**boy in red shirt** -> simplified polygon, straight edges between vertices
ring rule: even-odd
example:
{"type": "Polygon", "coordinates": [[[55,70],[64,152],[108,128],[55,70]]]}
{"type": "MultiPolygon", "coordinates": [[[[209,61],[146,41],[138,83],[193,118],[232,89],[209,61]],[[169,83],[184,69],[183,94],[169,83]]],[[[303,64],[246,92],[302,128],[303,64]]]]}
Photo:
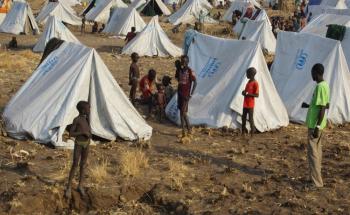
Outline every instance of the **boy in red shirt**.
{"type": "Polygon", "coordinates": [[[256,72],[257,72],[255,68],[252,67],[247,69],[246,75],[249,80],[247,84],[246,85],[245,90],[241,93],[244,97],[243,109],[242,122],[242,134],[244,134],[248,133],[246,126],[247,115],[249,114],[249,119],[251,130],[251,135],[253,136],[255,129],[254,121],[253,117],[255,104],[255,98],[259,96],[259,87],[258,83],[255,79],[256,72]]]}
{"type": "Polygon", "coordinates": [[[185,136],[185,123],[189,134],[190,133],[191,133],[188,117],[187,118],[188,106],[189,100],[194,92],[197,84],[195,74],[188,66],[189,62],[189,57],[185,55],[181,57],[181,68],[178,64],[177,67],[177,71],[175,77],[178,81],[178,108],[180,111],[180,116],[183,136],[185,136]]]}
{"type": "Polygon", "coordinates": [[[139,87],[142,93],[142,94],[141,98],[143,103],[148,105],[149,111],[149,116],[147,117],[150,117],[152,110],[153,103],[154,87],[156,76],[156,72],[154,69],[150,69],[147,75],[146,75],[140,80],[139,87]]]}

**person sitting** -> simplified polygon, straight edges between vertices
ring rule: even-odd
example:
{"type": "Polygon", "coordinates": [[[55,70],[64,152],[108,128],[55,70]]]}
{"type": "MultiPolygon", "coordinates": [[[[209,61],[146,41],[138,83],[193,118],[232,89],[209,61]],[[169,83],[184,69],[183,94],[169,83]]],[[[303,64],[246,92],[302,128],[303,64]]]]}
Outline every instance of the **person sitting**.
{"type": "Polygon", "coordinates": [[[18,46],[17,42],[16,37],[12,37],[12,40],[9,42],[8,47],[9,49],[14,48],[15,50],[18,46]]]}
{"type": "Polygon", "coordinates": [[[133,27],[131,28],[131,32],[128,32],[125,39],[126,43],[126,44],[130,42],[132,39],[136,37],[137,33],[136,34],[136,29],[137,28],[133,27]]]}
{"type": "Polygon", "coordinates": [[[92,33],[97,33],[98,31],[98,23],[96,22],[95,21],[92,27],[92,33]]]}

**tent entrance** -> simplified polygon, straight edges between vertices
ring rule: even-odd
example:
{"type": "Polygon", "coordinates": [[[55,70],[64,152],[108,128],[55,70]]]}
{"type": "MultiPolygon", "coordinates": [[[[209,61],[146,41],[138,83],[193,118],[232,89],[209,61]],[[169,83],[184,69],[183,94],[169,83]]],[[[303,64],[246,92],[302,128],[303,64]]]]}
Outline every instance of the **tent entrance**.
{"type": "Polygon", "coordinates": [[[162,11],[155,0],[151,0],[149,3],[145,3],[148,4],[142,9],[141,13],[146,16],[152,16],[159,15],[163,15],[163,12],[162,11]]]}

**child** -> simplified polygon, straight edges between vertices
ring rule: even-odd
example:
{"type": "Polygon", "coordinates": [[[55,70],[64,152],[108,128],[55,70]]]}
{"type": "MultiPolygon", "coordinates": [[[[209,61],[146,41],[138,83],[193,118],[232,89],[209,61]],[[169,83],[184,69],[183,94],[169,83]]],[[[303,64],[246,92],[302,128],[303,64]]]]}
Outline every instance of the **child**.
{"type": "Polygon", "coordinates": [[[130,98],[132,104],[135,105],[136,94],[138,82],[140,75],[139,68],[137,64],[139,58],[138,54],[134,52],[131,55],[132,62],[129,69],[129,85],[131,86],[129,98],[130,98]]]}
{"type": "Polygon", "coordinates": [[[89,121],[90,107],[89,103],[85,101],[80,101],[76,107],[80,114],[73,120],[73,123],[70,129],[70,137],[75,137],[75,143],[74,148],[73,161],[69,176],[67,187],[65,193],[65,197],[70,200],[71,196],[71,186],[74,175],[78,166],[79,161],[80,159],[80,176],[79,180],[78,191],[83,197],[86,196],[85,192],[83,188],[83,182],[85,169],[89,150],[89,146],[91,137],[91,130],[89,121]]]}
{"type": "Polygon", "coordinates": [[[161,123],[165,115],[165,108],[167,103],[166,98],[165,91],[165,87],[161,84],[157,84],[157,92],[158,90],[156,97],[157,107],[159,116],[159,120],[161,123]]]}
{"type": "Polygon", "coordinates": [[[9,49],[13,48],[17,48],[18,46],[17,42],[16,37],[12,37],[12,39],[9,43],[8,47],[9,49]]]}
{"type": "Polygon", "coordinates": [[[252,67],[247,69],[246,75],[249,80],[247,84],[246,85],[245,90],[241,93],[244,97],[243,109],[242,124],[242,134],[246,134],[248,132],[246,128],[246,123],[248,113],[249,115],[249,119],[251,130],[251,135],[253,136],[255,129],[254,121],[253,117],[255,102],[255,98],[259,96],[259,86],[257,81],[255,80],[256,70],[256,69],[252,67]]]}
{"type": "Polygon", "coordinates": [[[165,95],[166,99],[166,103],[169,103],[172,98],[174,94],[174,90],[172,86],[171,85],[171,77],[170,77],[166,75],[162,77],[162,83],[164,87],[165,95]]]}

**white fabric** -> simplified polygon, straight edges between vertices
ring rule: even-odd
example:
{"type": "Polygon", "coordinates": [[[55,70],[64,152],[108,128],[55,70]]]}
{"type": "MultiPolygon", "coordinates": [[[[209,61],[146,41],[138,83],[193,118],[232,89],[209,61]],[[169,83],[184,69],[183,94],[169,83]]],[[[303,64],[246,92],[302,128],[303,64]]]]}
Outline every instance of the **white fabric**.
{"type": "MultiPolygon", "coordinates": [[[[155,2],[158,6],[164,15],[168,16],[172,13],[171,12],[167,7],[162,1],[163,0],[153,0],[156,1],[155,2]]],[[[143,5],[141,10],[139,11],[141,11],[152,1],[154,1],[152,0],[150,0],[147,2],[148,3],[143,5]]]]}
{"type": "Polygon", "coordinates": [[[80,44],[79,40],[75,37],[63,23],[54,16],[49,16],[48,20],[43,33],[33,49],[34,52],[43,52],[47,43],[48,43],[50,39],[55,38],[57,38],[68,42],[72,42],[80,44]]]}
{"type": "Polygon", "coordinates": [[[96,6],[91,9],[86,15],[86,20],[98,22],[102,23],[106,23],[108,22],[112,6],[114,8],[127,8],[128,6],[121,0],[106,0],[104,1],[99,1],[96,5],[96,6]]]}
{"type": "Polygon", "coordinates": [[[146,4],[147,1],[145,0],[136,0],[132,2],[129,7],[132,7],[136,9],[137,10],[145,4],[146,4]]]}
{"type": "Polygon", "coordinates": [[[346,9],[348,8],[345,2],[345,0],[322,0],[320,5],[322,6],[326,6],[331,7],[338,9],[346,9]]]}
{"type": "Polygon", "coordinates": [[[75,12],[71,7],[64,4],[65,3],[57,2],[50,2],[45,6],[44,6],[36,18],[36,20],[39,24],[43,24],[44,25],[49,17],[50,16],[54,16],[66,23],[73,25],[81,25],[82,23],[81,18],[78,17],[75,12]]]}
{"type": "MultiPolygon", "coordinates": [[[[245,22],[250,19],[243,17],[242,17],[236,24],[233,29],[233,33],[234,32],[239,35],[240,35],[244,27],[244,22],[245,22]]],[[[258,15],[255,19],[255,21],[267,21],[269,27],[272,31],[272,26],[268,16],[265,10],[262,9],[258,15]]],[[[258,11],[254,11],[254,15],[256,12],[258,11]]]]}
{"type": "Polygon", "coordinates": [[[118,136],[126,140],[149,139],[152,133],[152,129],[145,121],[130,102],[128,98],[113,77],[99,55],[94,49],[73,43],[64,42],[59,49],[52,52],[39,66],[33,73],[33,74],[10,101],[5,108],[3,115],[6,130],[10,136],[21,139],[30,136],[37,141],[45,143],[51,142],[57,147],[73,147],[62,140],[62,135],[67,125],[71,124],[73,120],[78,114],[76,107],[77,103],[82,100],[89,101],[91,106],[90,123],[92,130],[92,134],[102,137],[109,140],[113,140],[118,136]]]}
{"type": "Polygon", "coordinates": [[[110,20],[103,31],[105,33],[107,33],[120,36],[126,36],[128,32],[130,32],[132,27],[135,27],[137,32],[141,31],[146,25],[145,23],[139,14],[135,9],[135,8],[130,7],[132,8],[119,8],[114,11],[110,20]]]}
{"type": "Polygon", "coordinates": [[[327,14],[320,14],[322,15],[317,16],[302,29],[301,32],[306,33],[311,33],[323,36],[325,36],[328,28],[327,25],[332,24],[344,25],[345,26],[350,27],[350,16],[343,15],[327,14]]]}
{"type": "Polygon", "coordinates": [[[311,69],[314,64],[318,63],[322,63],[325,69],[324,78],[330,87],[330,108],[328,112],[328,117],[334,124],[342,123],[350,121],[350,74],[340,42],[335,40],[320,37],[320,36],[304,33],[279,32],[277,42],[276,55],[271,73],[277,89],[288,111],[291,120],[300,123],[305,122],[307,110],[300,107],[303,102],[310,103],[315,84],[311,77],[311,69]]]}
{"type": "Polygon", "coordinates": [[[155,56],[164,57],[168,56],[177,57],[182,55],[182,49],[174,45],[163,30],[159,24],[158,20],[158,16],[154,16],[148,25],[132,40],[122,49],[122,54],[126,54],[130,55],[134,52],[138,53],[141,56],[155,56]]]}
{"type": "Polygon", "coordinates": [[[350,16],[350,9],[338,9],[330,7],[323,6],[317,5],[309,5],[308,8],[308,15],[307,13],[308,17],[310,13],[312,13],[311,20],[312,20],[319,15],[324,14],[328,14],[345,15],[350,16]]]}
{"type": "MultiPolygon", "coordinates": [[[[180,9],[173,14],[168,18],[169,22],[173,24],[173,25],[177,25],[181,23],[185,24],[186,23],[191,23],[195,22],[197,18],[198,19],[201,9],[205,15],[209,13],[209,11],[207,11],[213,7],[206,1],[208,0],[187,0],[180,9]]],[[[204,22],[209,23],[216,23],[218,22],[208,16],[207,15],[204,21],[204,22]]]]}
{"type": "Polygon", "coordinates": [[[39,27],[38,26],[36,22],[31,9],[29,5],[26,1],[22,0],[17,0],[12,3],[11,9],[0,26],[0,32],[8,33],[17,34],[17,35],[23,32],[24,32],[26,24],[30,26],[32,30],[38,32],[36,33],[40,33],[39,27]],[[30,23],[26,23],[27,21],[28,19],[30,23]]]}
{"type": "Polygon", "coordinates": [[[222,20],[230,22],[232,21],[232,16],[234,11],[237,10],[241,11],[242,13],[242,17],[245,13],[247,8],[250,7],[255,6],[259,8],[261,7],[256,1],[246,0],[234,0],[236,1],[232,1],[231,5],[227,11],[225,13],[222,19],[222,20]]]}
{"type": "Polygon", "coordinates": [[[275,53],[276,45],[276,40],[271,28],[270,28],[269,24],[266,20],[260,21],[249,20],[245,25],[240,37],[241,40],[245,36],[246,40],[255,41],[260,43],[261,47],[267,49],[269,53],[275,53]]]}
{"type": "Polygon", "coordinates": [[[6,13],[0,13],[0,26],[1,24],[4,20],[6,16],[6,13]]]}
{"type": "MultiPolygon", "coordinates": [[[[197,87],[189,102],[189,108],[188,115],[190,123],[194,125],[204,124],[216,128],[225,126],[233,128],[240,128],[244,97],[243,99],[242,93],[248,80],[246,77],[246,70],[250,67],[255,67],[257,70],[256,79],[260,85],[259,96],[255,101],[254,118],[257,129],[262,132],[276,129],[282,126],[287,126],[289,121],[287,112],[276,90],[268,69],[261,49],[259,43],[248,41],[241,41],[214,37],[197,33],[194,37],[194,40],[190,46],[188,54],[190,62],[190,67],[196,73],[197,87]]],[[[177,106],[177,95],[175,95],[166,107],[166,111],[168,118],[180,125],[179,112],[177,106]]]]}

